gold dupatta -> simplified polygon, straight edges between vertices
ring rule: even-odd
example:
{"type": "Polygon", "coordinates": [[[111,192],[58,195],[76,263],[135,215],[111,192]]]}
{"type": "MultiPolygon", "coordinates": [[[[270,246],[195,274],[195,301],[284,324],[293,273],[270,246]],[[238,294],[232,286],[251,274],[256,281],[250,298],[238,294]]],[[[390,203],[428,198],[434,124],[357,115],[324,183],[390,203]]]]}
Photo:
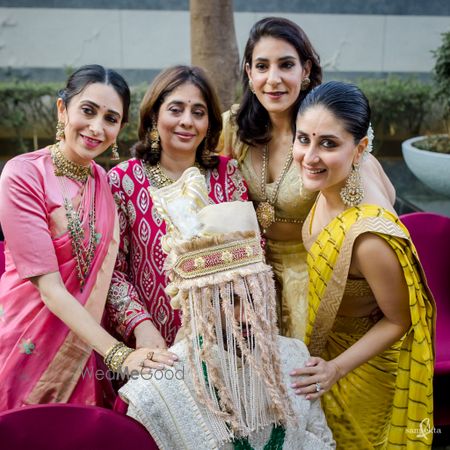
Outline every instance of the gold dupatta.
{"type": "MultiPolygon", "coordinates": [[[[362,205],[348,209],[331,221],[319,234],[309,250],[307,260],[310,279],[308,293],[309,314],[305,340],[312,355],[319,355],[323,353],[343,296],[351,260],[353,244],[359,235],[366,232],[371,232],[383,237],[395,252],[403,269],[409,292],[410,311],[412,324],[401,343],[395,385],[392,413],[387,435],[387,448],[430,448],[432,439],[427,430],[433,427],[433,401],[432,382],[434,358],[433,344],[435,324],[435,304],[426,283],[416,250],[405,227],[395,215],[377,205],[362,205]]],[[[339,392],[333,388],[333,393],[339,392]]]]}

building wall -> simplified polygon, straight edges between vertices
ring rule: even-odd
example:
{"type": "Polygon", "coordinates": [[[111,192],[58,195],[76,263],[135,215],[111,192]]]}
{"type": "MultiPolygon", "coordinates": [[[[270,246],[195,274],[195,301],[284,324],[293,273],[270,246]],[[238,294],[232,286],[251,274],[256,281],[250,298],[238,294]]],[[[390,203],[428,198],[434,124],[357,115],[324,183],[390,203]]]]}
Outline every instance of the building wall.
{"type": "MultiPolygon", "coordinates": [[[[0,0],[0,80],[15,77],[45,80],[62,80],[71,68],[93,62],[117,69],[132,83],[150,80],[161,69],[174,64],[190,64],[190,25],[188,0],[80,0],[58,1],[0,0]]],[[[427,79],[434,64],[431,51],[440,45],[441,33],[450,29],[450,2],[446,0],[349,0],[344,1],[328,0],[295,0],[291,1],[273,0],[235,0],[235,23],[238,42],[241,55],[250,28],[255,21],[269,15],[285,16],[302,26],[320,54],[327,78],[352,78],[360,76],[383,76],[389,73],[404,75],[415,74],[427,79]]]]}

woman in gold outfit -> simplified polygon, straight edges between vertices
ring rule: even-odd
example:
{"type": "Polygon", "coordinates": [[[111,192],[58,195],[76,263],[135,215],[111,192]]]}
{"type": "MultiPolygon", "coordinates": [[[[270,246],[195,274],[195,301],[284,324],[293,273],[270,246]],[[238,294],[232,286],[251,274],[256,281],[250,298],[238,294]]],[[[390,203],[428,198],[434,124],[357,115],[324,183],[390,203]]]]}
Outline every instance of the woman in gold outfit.
{"type": "MultiPolygon", "coordinates": [[[[322,73],[319,57],[302,29],[296,24],[285,18],[269,17],[258,21],[251,29],[244,53],[242,79],[243,93],[240,105],[235,105],[224,114],[223,131],[219,145],[223,153],[237,159],[242,173],[248,185],[250,199],[254,202],[262,232],[266,240],[266,261],[273,267],[277,284],[279,328],[282,335],[304,339],[307,312],[306,293],[307,274],[306,255],[301,236],[301,226],[315,200],[315,194],[311,193],[299,198],[300,181],[298,172],[292,163],[292,148],[294,136],[296,114],[299,106],[307,93],[322,82],[322,73]]],[[[377,161],[372,157],[365,170],[370,171],[387,185],[393,202],[394,194],[393,189],[377,161]]]]}

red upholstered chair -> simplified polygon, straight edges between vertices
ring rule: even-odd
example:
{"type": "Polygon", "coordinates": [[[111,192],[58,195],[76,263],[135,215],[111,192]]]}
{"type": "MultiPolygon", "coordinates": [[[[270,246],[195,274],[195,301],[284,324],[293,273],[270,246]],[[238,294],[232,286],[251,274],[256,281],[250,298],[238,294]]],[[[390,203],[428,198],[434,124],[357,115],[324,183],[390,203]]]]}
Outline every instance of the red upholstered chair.
{"type": "Polygon", "coordinates": [[[409,231],[418,253],[427,278],[428,284],[434,296],[437,307],[435,380],[434,381],[435,395],[435,422],[439,425],[450,425],[450,405],[448,401],[448,386],[450,382],[450,218],[432,213],[419,212],[402,215],[400,218],[409,231]]]}
{"type": "Polygon", "coordinates": [[[94,406],[89,406],[65,404],[47,404],[23,407],[0,413],[0,448],[11,450],[46,450],[53,449],[76,450],[122,450],[126,449],[143,450],[158,450],[157,446],[146,429],[139,423],[129,417],[110,410],[94,406]]]}
{"type": "Polygon", "coordinates": [[[0,241],[0,276],[2,275],[5,269],[5,263],[4,246],[4,242],[2,241],[0,241]]]}

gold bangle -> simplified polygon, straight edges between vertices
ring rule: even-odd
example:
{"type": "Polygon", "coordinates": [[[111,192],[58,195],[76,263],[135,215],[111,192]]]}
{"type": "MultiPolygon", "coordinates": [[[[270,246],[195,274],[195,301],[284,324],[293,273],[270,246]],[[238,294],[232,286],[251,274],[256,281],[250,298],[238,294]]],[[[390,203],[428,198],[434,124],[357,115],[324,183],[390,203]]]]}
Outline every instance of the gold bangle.
{"type": "Polygon", "coordinates": [[[118,372],[121,368],[124,362],[127,358],[134,350],[134,349],[127,347],[124,343],[119,342],[109,349],[105,356],[104,361],[107,367],[114,372],[118,372]]]}

